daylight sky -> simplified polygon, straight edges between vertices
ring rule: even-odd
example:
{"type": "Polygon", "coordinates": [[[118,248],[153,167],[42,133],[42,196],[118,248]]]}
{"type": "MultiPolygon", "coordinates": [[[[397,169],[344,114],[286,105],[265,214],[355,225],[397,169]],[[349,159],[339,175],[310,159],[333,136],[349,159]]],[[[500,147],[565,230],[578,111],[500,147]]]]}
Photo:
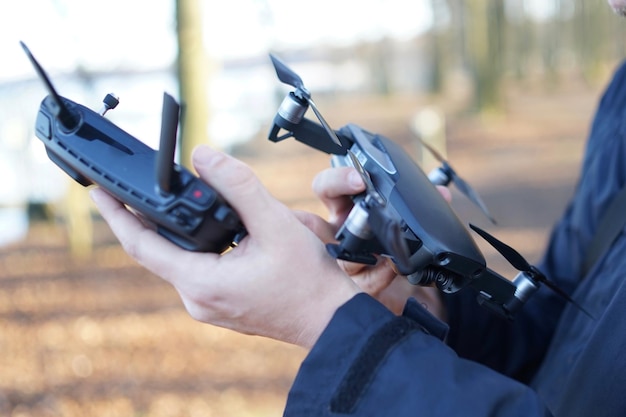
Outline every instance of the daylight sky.
{"type": "MultiPolygon", "coordinates": [[[[19,46],[19,40],[25,41],[41,61],[45,62],[48,69],[70,71],[78,66],[93,69],[135,68],[140,69],[161,67],[172,62],[176,49],[174,34],[174,0],[22,0],[0,3],[0,82],[32,75],[32,70],[19,46]]],[[[309,1],[287,0],[202,0],[206,48],[209,54],[217,60],[266,53],[271,47],[300,46],[318,43],[348,44],[358,39],[373,39],[383,36],[402,38],[411,37],[427,29],[432,21],[431,0],[321,0],[309,1]]],[[[538,18],[550,13],[550,3],[543,0],[525,0],[527,12],[538,18]]]]}
{"type": "MultiPolygon", "coordinates": [[[[36,74],[19,44],[20,40],[25,42],[53,80],[60,72],[69,74],[79,68],[87,72],[100,71],[116,74],[120,70],[128,71],[161,70],[173,64],[176,54],[174,0],[21,0],[0,2],[0,84],[9,85],[12,81],[35,78],[36,74]]],[[[359,40],[373,40],[383,37],[406,39],[422,33],[432,25],[433,15],[430,6],[433,0],[319,0],[311,1],[289,0],[200,0],[203,7],[204,43],[208,55],[216,61],[252,56],[259,56],[285,48],[318,45],[349,45],[359,40]]],[[[0,155],[0,170],[4,179],[0,192],[0,246],[23,236],[27,229],[26,214],[17,208],[2,209],[2,203],[21,201],[35,190],[60,190],[68,180],[46,159],[43,147],[31,146],[37,165],[29,166],[28,170],[45,169],[47,173],[29,176],[47,180],[45,187],[25,184],[25,176],[19,174],[24,167],[22,158],[12,157],[11,144],[21,142],[24,121],[11,116],[24,102],[11,97],[2,97],[5,108],[0,106],[0,119],[5,121],[2,129],[5,148],[0,155]],[[54,177],[53,172],[66,180],[54,177]]],[[[221,112],[213,112],[212,136],[229,141],[249,135],[246,130],[258,129],[247,108],[242,108],[239,115],[232,106],[221,112]],[[245,131],[241,134],[233,126],[245,131]]],[[[134,113],[134,127],[141,138],[158,138],[158,127],[152,117],[140,117],[134,113]]],[[[550,3],[543,0],[525,0],[526,12],[540,19],[550,14],[550,3]]],[[[221,102],[238,101],[237,91],[249,91],[247,87],[231,88],[232,80],[220,79],[229,93],[220,95],[221,102]]],[[[139,106],[146,115],[160,114],[157,102],[139,106]]],[[[142,86],[134,82],[132,86],[124,86],[125,99],[134,92],[142,95],[142,86]]],[[[152,89],[156,88],[147,80],[142,79],[152,89]]],[[[520,4],[518,0],[507,0],[511,4],[520,4]]],[[[223,91],[219,88],[214,88],[217,95],[223,91]]]]}
{"type": "MultiPolygon", "coordinates": [[[[0,69],[0,82],[22,77],[33,72],[18,44],[21,39],[50,70],[70,70],[80,65],[88,69],[137,68],[161,67],[172,62],[176,49],[174,34],[174,0],[109,0],[100,2],[80,0],[21,0],[17,2],[3,2],[0,6],[0,51],[2,58],[0,69]]],[[[427,0],[318,0],[311,2],[280,0],[238,0],[220,1],[208,0],[203,2],[205,27],[205,45],[209,54],[218,59],[224,59],[264,53],[274,45],[291,46],[306,45],[317,42],[349,43],[358,38],[373,38],[381,36],[410,37],[430,26],[431,15],[427,0]]]]}

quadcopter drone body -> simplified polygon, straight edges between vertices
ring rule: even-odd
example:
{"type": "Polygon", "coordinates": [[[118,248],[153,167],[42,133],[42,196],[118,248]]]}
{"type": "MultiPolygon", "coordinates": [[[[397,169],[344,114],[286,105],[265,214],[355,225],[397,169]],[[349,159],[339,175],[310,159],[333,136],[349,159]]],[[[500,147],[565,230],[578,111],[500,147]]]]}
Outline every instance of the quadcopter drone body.
{"type": "Polygon", "coordinates": [[[336,131],[331,128],[321,115],[299,76],[274,55],[270,55],[280,81],[296,89],[286,95],[277,112],[268,136],[271,141],[278,142],[291,137],[331,156],[332,166],[351,166],[357,169],[366,185],[366,191],[353,197],[354,205],[349,215],[335,236],[337,243],[327,245],[328,252],[336,258],[371,265],[377,263],[377,255],[390,258],[397,272],[416,285],[435,285],[444,292],[453,293],[467,287],[477,290],[479,303],[505,317],[512,318],[519,309],[543,283],[573,303],[570,298],[553,284],[536,268],[527,263],[520,254],[476,226],[469,226],[499,251],[520,272],[512,282],[488,268],[484,258],[468,231],[435,187],[453,182],[494,221],[482,201],[466,182],[462,180],[444,159],[425,144],[443,165],[428,177],[405,151],[391,140],[379,134],[373,134],[354,124],[349,124],[336,131]],[[319,123],[304,117],[309,107],[313,109],[319,123]]]}

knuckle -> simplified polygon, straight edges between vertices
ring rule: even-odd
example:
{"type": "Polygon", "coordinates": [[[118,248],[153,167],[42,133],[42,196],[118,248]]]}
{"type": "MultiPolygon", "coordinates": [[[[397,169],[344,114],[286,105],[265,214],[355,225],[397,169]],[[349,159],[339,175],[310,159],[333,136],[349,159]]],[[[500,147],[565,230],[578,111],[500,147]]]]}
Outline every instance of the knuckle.
{"type": "Polygon", "coordinates": [[[139,248],[137,243],[135,240],[127,239],[121,239],[120,243],[123,249],[130,257],[134,259],[141,264],[143,264],[142,261],[139,248]]]}
{"type": "Polygon", "coordinates": [[[324,185],[323,173],[318,173],[314,178],[312,182],[312,189],[315,195],[320,196],[321,196],[324,189],[323,183],[324,185]]]}
{"type": "Polygon", "coordinates": [[[228,188],[233,189],[249,189],[258,187],[258,181],[250,168],[244,163],[221,153],[218,153],[213,155],[208,164],[204,166],[202,171],[205,180],[209,180],[213,179],[222,184],[227,184],[228,188]]]}

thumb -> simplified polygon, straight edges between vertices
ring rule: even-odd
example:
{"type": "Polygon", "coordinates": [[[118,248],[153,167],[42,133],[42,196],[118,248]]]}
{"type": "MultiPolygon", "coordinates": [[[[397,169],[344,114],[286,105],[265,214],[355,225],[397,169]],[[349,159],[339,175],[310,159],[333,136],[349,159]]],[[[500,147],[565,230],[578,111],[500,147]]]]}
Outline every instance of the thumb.
{"type": "Polygon", "coordinates": [[[272,220],[276,218],[275,214],[283,206],[274,199],[248,166],[242,162],[222,152],[214,150],[207,146],[198,146],[192,154],[192,162],[200,177],[225,199],[238,214],[249,232],[259,231],[276,230],[272,220]]]}

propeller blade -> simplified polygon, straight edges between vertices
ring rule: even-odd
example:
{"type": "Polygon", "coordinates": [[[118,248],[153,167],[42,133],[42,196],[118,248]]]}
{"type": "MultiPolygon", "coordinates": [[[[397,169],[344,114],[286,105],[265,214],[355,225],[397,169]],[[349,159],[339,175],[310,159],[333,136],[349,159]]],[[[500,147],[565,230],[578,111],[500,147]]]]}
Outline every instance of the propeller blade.
{"type": "Polygon", "coordinates": [[[496,220],[491,214],[488,209],[486,205],[475,190],[464,180],[456,174],[456,173],[448,164],[444,162],[445,166],[444,169],[448,169],[452,178],[452,182],[454,183],[461,193],[462,193],[471,201],[480,208],[483,212],[493,224],[497,224],[496,220]]]}
{"type": "Polygon", "coordinates": [[[554,283],[547,279],[543,274],[539,274],[538,280],[544,284],[560,296],[562,297],[575,306],[589,317],[595,319],[589,312],[573,299],[564,291],[560,288],[554,283]]]}
{"type": "Polygon", "coordinates": [[[484,202],[478,194],[466,181],[461,178],[445,159],[439,152],[427,143],[420,137],[418,135],[418,139],[423,146],[443,165],[442,170],[449,178],[449,181],[453,182],[459,190],[462,193],[483,211],[483,212],[493,224],[497,224],[496,219],[492,216],[484,202]]]}
{"type": "Polygon", "coordinates": [[[308,92],[304,86],[302,79],[281,60],[277,57],[272,54],[270,56],[278,77],[280,81],[284,83],[308,93],[308,92]]]}
{"type": "Polygon", "coordinates": [[[278,77],[280,81],[296,88],[296,96],[304,98],[309,104],[319,121],[334,143],[340,147],[344,147],[334,131],[326,121],[310,96],[310,92],[306,89],[302,80],[296,73],[277,57],[270,53],[270,57],[274,66],[278,77]]]}
{"type": "Polygon", "coordinates": [[[535,280],[546,285],[549,288],[557,294],[562,297],[575,306],[589,317],[593,319],[593,316],[565,292],[554,283],[547,279],[545,275],[535,267],[530,265],[519,253],[509,246],[500,241],[485,231],[471,224],[470,227],[477,233],[486,240],[501,254],[511,263],[511,265],[520,271],[528,274],[535,280]]]}
{"type": "Polygon", "coordinates": [[[525,258],[514,249],[499,240],[487,232],[472,224],[470,224],[470,228],[473,230],[489,243],[516,269],[523,272],[533,272],[531,265],[525,260],[525,258]]]}
{"type": "Polygon", "coordinates": [[[418,135],[417,136],[417,137],[419,141],[438,161],[442,163],[446,163],[445,158],[435,149],[425,141],[418,135]]]}
{"type": "Polygon", "coordinates": [[[318,119],[330,137],[335,144],[343,148],[341,143],[335,132],[326,121],[321,114],[317,108],[314,102],[311,98],[307,98],[308,102],[318,119]]]}
{"type": "Polygon", "coordinates": [[[376,189],[373,183],[369,174],[364,168],[358,159],[351,150],[347,150],[347,154],[350,158],[350,162],[360,175],[366,187],[366,191],[367,195],[371,197],[377,204],[382,205],[386,204],[384,199],[376,189]]]}

